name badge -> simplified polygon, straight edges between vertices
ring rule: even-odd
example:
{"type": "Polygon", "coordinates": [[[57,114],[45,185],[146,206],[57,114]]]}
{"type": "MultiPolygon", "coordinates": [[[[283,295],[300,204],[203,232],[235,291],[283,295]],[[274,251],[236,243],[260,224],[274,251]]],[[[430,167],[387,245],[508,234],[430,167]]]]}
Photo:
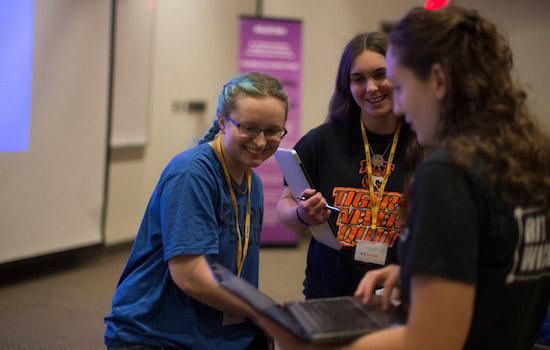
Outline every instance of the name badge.
{"type": "Polygon", "coordinates": [[[222,326],[226,326],[231,325],[240,324],[245,322],[245,317],[240,315],[230,314],[223,312],[222,326]]]}
{"type": "Polygon", "coordinates": [[[366,263],[371,263],[381,265],[385,265],[388,248],[388,244],[380,242],[374,242],[365,240],[357,241],[354,258],[355,261],[360,261],[366,263]]]}

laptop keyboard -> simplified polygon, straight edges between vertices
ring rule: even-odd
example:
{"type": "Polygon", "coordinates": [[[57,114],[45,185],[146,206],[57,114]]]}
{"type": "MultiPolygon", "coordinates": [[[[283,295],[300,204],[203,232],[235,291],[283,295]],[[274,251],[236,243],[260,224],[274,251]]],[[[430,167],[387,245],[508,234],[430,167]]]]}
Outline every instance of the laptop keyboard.
{"type": "Polygon", "coordinates": [[[299,302],[291,303],[289,306],[294,316],[302,321],[313,332],[328,332],[345,330],[374,328],[378,326],[354,301],[352,297],[338,297],[336,298],[310,299],[303,302],[299,302]]]}

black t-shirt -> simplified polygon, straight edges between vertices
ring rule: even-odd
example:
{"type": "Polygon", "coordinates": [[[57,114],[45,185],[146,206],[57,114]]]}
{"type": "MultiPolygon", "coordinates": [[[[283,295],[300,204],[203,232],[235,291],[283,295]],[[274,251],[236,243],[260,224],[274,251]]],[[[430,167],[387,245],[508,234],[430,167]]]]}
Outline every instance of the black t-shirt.
{"type": "MultiPolygon", "coordinates": [[[[342,127],[332,122],[325,123],[306,134],[295,147],[316,189],[321,192],[329,204],[342,209],[342,213],[332,213],[330,220],[344,248],[340,253],[312,239],[308,253],[304,293],[307,298],[332,297],[353,294],[359,282],[367,270],[381,267],[381,265],[369,264],[354,261],[355,242],[360,239],[369,240],[371,233],[371,205],[364,145],[358,119],[356,126],[351,128],[342,127]]],[[[381,241],[389,244],[386,263],[397,262],[395,245],[401,231],[398,209],[403,203],[404,164],[406,147],[410,128],[403,124],[396,149],[391,171],[380,207],[378,225],[374,241],[381,241]]],[[[367,131],[367,138],[374,154],[384,155],[384,164],[373,168],[377,186],[381,181],[385,170],[393,139],[393,134],[385,135],[378,135],[367,131]]],[[[378,194],[376,185],[374,191],[378,194]]]]}
{"type": "Polygon", "coordinates": [[[399,248],[403,301],[408,304],[410,297],[410,278],[415,275],[434,276],[470,283],[476,286],[474,314],[465,349],[530,349],[542,325],[550,296],[550,228],[541,209],[533,206],[504,204],[489,185],[479,175],[483,166],[482,162],[471,169],[465,169],[454,162],[451,155],[445,151],[441,150],[434,153],[418,168],[412,201],[412,209],[406,228],[400,237],[399,248]]]}

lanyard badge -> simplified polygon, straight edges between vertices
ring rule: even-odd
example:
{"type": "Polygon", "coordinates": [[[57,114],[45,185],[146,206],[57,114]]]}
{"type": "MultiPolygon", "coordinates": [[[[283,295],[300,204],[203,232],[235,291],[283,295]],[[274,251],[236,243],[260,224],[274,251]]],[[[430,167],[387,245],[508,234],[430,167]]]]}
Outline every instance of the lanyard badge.
{"type": "Polygon", "coordinates": [[[378,195],[376,198],[374,193],[373,172],[373,168],[367,135],[362,121],[360,121],[366,157],[367,168],[369,188],[370,197],[372,202],[371,217],[371,226],[372,230],[371,237],[373,241],[374,237],[377,224],[379,208],[383,197],[384,190],[388,180],[399,136],[402,124],[402,122],[398,123],[393,139],[391,149],[387,163],[382,183],[379,189],[378,195]]]}
{"type": "Polygon", "coordinates": [[[248,194],[247,205],[247,209],[245,219],[245,229],[244,246],[239,224],[238,209],[235,194],[233,190],[231,177],[228,170],[223,154],[221,146],[221,138],[219,135],[216,139],[216,156],[222,165],[227,185],[229,189],[233,205],[236,224],[236,228],[238,239],[237,269],[237,275],[240,276],[248,250],[250,233],[250,223],[251,211],[250,207],[251,185],[251,171],[249,168],[246,172],[247,190],[248,194]]]}

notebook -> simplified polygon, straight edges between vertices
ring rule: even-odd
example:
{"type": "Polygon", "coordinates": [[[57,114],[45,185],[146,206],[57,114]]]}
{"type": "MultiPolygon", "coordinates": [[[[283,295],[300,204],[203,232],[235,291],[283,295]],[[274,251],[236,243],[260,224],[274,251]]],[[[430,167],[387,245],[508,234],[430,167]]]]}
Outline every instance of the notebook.
{"type": "MultiPolygon", "coordinates": [[[[303,165],[297,152],[293,149],[288,149],[280,148],[275,152],[274,156],[279,166],[287,184],[294,196],[300,195],[306,188],[313,188],[312,183],[303,165]]],[[[331,221],[327,221],[321,224],[309,226],[309,229],[314,238],[319,242],[327,246],[336,250],[341,250],[342,246],[340,242],[336,237],[334,231],[331,221]]]]}
{"type": "Polygon", "coordinates": [[[207,259],[214,277],[222,287],[228,290],[249,304],[256,310],[290,331],[297,337],[306,342],[321,344],[333,344],[346,342],[374,331],[403,324],[405,320],[405,316],[398,307],[392,305],[388,311],[382,311],[382,296],[374,296],[369,305],[364,305],[353,296],[345,297],[310,299],[303,301],[293,301],[278,305],[270,298],[245,280],[240,278],[212,259],[207,259]]]}

